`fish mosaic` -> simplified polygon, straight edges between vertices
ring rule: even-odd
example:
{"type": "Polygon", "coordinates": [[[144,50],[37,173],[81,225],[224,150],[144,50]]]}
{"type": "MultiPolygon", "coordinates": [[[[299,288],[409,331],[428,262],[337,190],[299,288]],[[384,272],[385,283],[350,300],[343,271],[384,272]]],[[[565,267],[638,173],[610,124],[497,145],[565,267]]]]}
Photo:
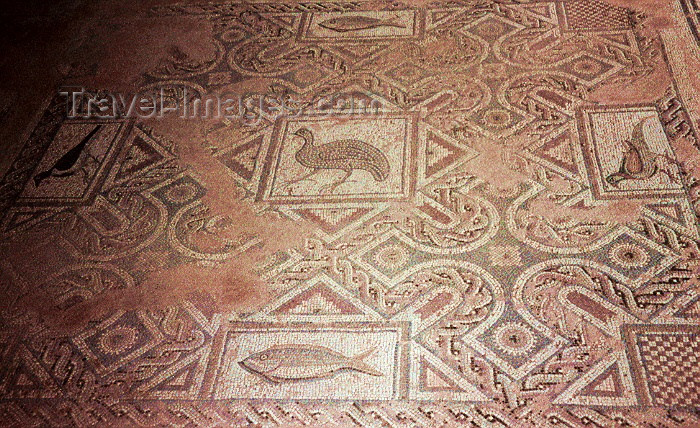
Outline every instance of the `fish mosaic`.
{"type": "Polygon", "coordinates": [[[383,374],[363,361],[374,352],[374,348],[354,356],[349,357],[324,346],[304,344],[290,344],[288,345],[275,345],[263,351],[252,354],[238,363],[245,369],[275,383],[328,378],[341,371],[354,371],[374,376],[383,376],[383,374]]]}
{"type": "Polygon", "coordinates": [[[318,25],[321,27],[338,32],[347,32],[371,29],[382,27],[406,28],[405,25],[402,25],[391,20],[386,20],[372,17],[362,16],[346,16],[344,17],[332,18],[322,21],[318,25]]]}

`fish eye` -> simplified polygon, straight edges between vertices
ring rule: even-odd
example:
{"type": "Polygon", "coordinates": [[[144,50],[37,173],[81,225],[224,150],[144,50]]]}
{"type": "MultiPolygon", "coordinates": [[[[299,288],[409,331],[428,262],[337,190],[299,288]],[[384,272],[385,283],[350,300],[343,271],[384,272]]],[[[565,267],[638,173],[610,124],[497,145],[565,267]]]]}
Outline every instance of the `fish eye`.
{"type": "Polygon", "coordinates": [[[264,354],[260,356],[260,360],[266,360],[268,359],[268,355],[266,354],[264,354]]]}

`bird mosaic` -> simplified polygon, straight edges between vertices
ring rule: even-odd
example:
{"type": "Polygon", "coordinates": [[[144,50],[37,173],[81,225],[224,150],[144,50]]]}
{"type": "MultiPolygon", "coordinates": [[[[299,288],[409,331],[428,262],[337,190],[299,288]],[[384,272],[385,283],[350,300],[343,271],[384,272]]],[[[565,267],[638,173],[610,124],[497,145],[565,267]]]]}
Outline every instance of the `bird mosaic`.
{"type": "Polygon", "coordinates": [[[72,176],[78,172],[83,173],[83,180],[87,181],[87,172],[85,169],[85,164],[89,155],[85,149],[88,144],[102,127],[102,125],[97,125],[78,144],[65,153],[49,168],[35,175],[34,180],[35,186],[39,187],[44,180],[50,177],[57,177],[59,178],[72,176]]]}
{"type": "Polygon", "coordinates": [[[331,193],[339,186],[347,181],[354,170],[363,170],[370,173],[376,182],[382,182],[386,180],[390,172],[389,162],[381,150],[363,141],[355,139],[347,139],[337,140],[322,144],[317,144],[313,134],[308,128],[300,128],[293,134],[303,139],[303,146],[295,153],[295,159],[299,164],[312,169],[310,173],[287,183],[288,188],[291,185],[307,179],[323,170],[341,170],[346,173],[341,179],[323,187],[322,190],[331,193]]]}
{"type": "MultiPolygon", "coordinates": [[[[647,180],[651,178],[660,171],[664,173],[674,182],[676,178],[666,169],[662,165],[662,159],[669,159],[668,155],[654,153],[645,138],[643,130],[645,125],[654,119],[653,117],[648,117],[638,122],[634,128],[630,139],[624,140],[626,150],[623,156],[619,170],[616,172],[607,176],[606,181],[611,185],[618,188],[622,182],[628,180],[647,180]]],[[[671,158],[670,162],[675,162],[671,158]]]]}

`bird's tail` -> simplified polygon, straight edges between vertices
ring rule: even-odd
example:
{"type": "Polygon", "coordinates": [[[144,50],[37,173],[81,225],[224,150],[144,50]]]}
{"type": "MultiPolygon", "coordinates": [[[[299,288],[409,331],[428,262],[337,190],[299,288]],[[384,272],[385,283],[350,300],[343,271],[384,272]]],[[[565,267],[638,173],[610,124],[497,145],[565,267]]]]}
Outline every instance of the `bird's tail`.
{"type": "Polygon", "coordinates": [[[389,168],[388,164],[377,165],[375,164],[370,164],[367,169],[376,181],[380,182],[385,180],[389,174],[389,168]]]}

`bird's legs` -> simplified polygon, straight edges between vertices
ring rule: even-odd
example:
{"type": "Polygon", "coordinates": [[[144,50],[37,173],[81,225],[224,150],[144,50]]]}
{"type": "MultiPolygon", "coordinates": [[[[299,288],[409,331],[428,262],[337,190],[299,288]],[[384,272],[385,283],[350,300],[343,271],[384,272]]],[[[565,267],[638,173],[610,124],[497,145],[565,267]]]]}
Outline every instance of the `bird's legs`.
{"type": "Polygon", "coordinates": [[[314,169],[309,173],[299,178],[291,180],[285,183],[284,186],[288,189],[288,193],[291,194],[291,189],[288,188],[294,184],[296,184],[302,181],[306,180],[321,170],[319,169],[314,169]]]}
{"type": "Polygon", "coordinates": [[[89,182],[89,174],[85,166],[82,166],[79,170],[82,176],[82,179],[83,185],[87,185],[89,182]]]}
{"type": "Polygon", "coordinates": [[[345,170],[345,174],[341,179],[334,182],[334,183],[323,186],[319,189],[319,193],[323,193],[328,189],[328,193],[333,193],[337,187],[346,182],[347,180],[351,175],[353,171],[352,169],[347,169],[349,170],[345,170]]]}
{"type": "Polygon", "coordinates": [[[98,170],[100,165],[100,160],[88,151],[86,154],[86,158],[79,170],[83,173],[83,184],[88,184],[91,174],[98,170]],[[89,166],[90,172],[88,169],[89,166]]]}

